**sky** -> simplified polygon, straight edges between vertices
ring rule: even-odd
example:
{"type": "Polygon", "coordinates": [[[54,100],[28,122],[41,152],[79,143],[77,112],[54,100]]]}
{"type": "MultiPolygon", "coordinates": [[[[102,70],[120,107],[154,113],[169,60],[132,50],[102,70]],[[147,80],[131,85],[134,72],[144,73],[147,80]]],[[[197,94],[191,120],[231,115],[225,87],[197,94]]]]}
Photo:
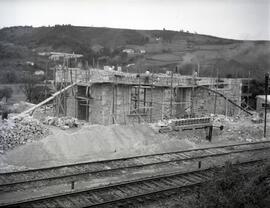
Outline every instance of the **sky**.
{"type": "Polygon", "coordinates": [[[0,0],[0,27],[21,26],[25,25],[40,26],[45,26],[59,24],[68,24],[80,26],[110,27],[117,28],[142,29],[161,29],[174,30],[178,31],[182,29],[193,32],[227,38],[247,40],[270,40],[270,0],[0,0]]]}

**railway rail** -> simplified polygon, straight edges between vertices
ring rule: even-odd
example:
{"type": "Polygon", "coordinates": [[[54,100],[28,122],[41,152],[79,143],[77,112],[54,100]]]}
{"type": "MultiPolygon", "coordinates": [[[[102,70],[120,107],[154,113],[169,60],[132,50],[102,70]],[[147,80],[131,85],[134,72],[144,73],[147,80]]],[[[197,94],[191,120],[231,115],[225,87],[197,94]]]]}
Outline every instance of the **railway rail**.
{"type": "Polygon", "coordinates": [[[205,158],[209,158],[218,157],[240,153],[256,152],[261,151],[265,151],[270,149],[270,141],[263,141],[261,142],[245,143],[225,145],[219,146],[202,148],[179,151],[155,154],[144,155],[126,158],[99,161],[65,165],[61,166],[34,169],[12,172],[0,173],[0,193],[4,191],[10,191],[26,189],[33,187],[45,186],[53,184],[68,183],[85,179],[89,175],[93,176],[107,173],[109,174],[116,171],[127,170],[137,170],[139,169],[153,166],[164,165],[171,163],[187,161],[201,160],[205,158]]]}
{"type": "MultiPolygon", "coordinates": [[[[153,176],[147,177],[145,178],[121,182],[89,189],[72,191],[72,192],[34,198],[14,203],[6,204],[2,205],[2,207],[73,207],[101,207],[105,206],[114,207],[128,207],[128,205],[135,203],[140,203],[153,198],[170,195],[184,188],[193,188],[211,180],[217,168],[206,168],[204,169],[187,172],[176,172],[153,176]]],[[[251,161],[247,161],[239,163],[236,165],[245,166],[250,166],[263,161],[261,160],[255,160],[251,161]]]]}

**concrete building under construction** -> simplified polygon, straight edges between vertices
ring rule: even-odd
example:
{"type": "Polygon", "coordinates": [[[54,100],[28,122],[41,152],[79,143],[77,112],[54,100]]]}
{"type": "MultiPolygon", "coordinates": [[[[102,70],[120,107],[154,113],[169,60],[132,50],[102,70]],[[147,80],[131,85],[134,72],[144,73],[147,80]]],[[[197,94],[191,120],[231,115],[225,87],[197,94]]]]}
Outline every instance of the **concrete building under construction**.
{"type": "Polygon", "coordinates": [[[128,73],[110,70],[76,67],[64,67],[60,66],[55,68],[55,83],[58,89],[63,89],[70,85],[73,86],[60,95],[55,104],[55,113],[58,115],[70,116],[87,121],[93,124],[102,124],[106,125],[115,123],[124,124],[138,122],[155,122],[159,120],[170,118],[176,118],[199,117],[208,115],[212,113],[217,114],[222,114],[230,116],[237,114],[241,108],[241,99],[242,79],[215,78],[190,76],[184,76],[177,74],[128,73]]]}

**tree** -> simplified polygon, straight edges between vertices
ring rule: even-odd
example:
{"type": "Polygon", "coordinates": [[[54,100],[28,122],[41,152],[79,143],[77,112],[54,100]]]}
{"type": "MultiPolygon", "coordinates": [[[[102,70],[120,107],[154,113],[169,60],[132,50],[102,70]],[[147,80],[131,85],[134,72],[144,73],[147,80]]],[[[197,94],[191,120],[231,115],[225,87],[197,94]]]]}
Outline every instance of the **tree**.
{"type": "Polygon", "coordinates": [[[8,87],[4,87],[6,88],[0,89],[0,99],[1,101],[4,97],[6,100],[7,103],[8,101],[8,99],[12,97],[13,92],[12,88],[8,87]]]}
{"type": "Polygon", "coordinates": [[[6,79],[7,83],[13,83],[17,81],[17,79],[16,75],[14,71],[8,71],[10,72],[6,72],[6,79]]]}
{"type": "Polygon", "coordinates": [[[35,104],[40,102],[44,100],[50,96],[50,89],[46,86],[39,84],[38,86],[39,81],[37,78],[30,76],[28,76],[24,78],[24,84],[23,91],[26,97],[27,101],[28,101],[35,104]]]}
{"type": "Polygon", "coordinates": [[[26,98],[29,102],[33,102],[34,101],[36,96],[37,96],[36,93],[37,93],[35,89],[37,84],[37,80],[34,78],[30,76],[28,76],[24,78],[24,84],[23,91],[26,97],[26,98]]]}

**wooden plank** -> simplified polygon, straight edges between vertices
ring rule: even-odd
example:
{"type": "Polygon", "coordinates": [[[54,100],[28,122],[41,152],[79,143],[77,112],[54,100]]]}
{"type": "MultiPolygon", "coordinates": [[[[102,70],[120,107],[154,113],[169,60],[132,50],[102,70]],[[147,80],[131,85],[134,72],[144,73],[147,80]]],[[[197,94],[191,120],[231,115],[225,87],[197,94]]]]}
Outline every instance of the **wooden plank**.
{"type": "Polygon", "coordinates": [[[26,114],[28,114],[32,112],[43,105],[49,102],[55,98],[59,95],[71,88],[78,84],[79,83],[74,83],[70,85],[69,85],[63,89],[59,91],[58,91],[55,93],[50,97],[46,99],[38,104],[23,112],[18,115],[18,116],[22,116],[26,114]]]}
{"type": "Polygon", "coordinates": [[[234,105],[239,108],[243,111],[249,114],[250,115],[254,115],[248,111],[244,108],[234,102],[230,99],[226,97],[226,96],[219,92],[208,88],[208,87],[201,86],[197,86],[207,90],[219,95],[234,105]]]}

